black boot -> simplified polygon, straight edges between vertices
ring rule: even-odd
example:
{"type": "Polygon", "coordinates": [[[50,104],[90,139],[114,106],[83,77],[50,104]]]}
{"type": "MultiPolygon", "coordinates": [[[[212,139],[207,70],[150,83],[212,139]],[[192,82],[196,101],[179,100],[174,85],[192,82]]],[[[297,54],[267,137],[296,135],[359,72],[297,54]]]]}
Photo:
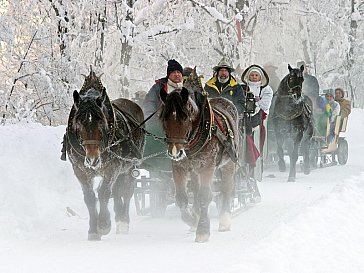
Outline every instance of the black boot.
{"type": "Polygon", "coordinates": [[[62,153],[60,158],[62,161],[66,161],[66,153],[67,141],[67,137],[65,133],[63,139],[62,145],[63,144],[61,151],[61,153],[62,153]]]}

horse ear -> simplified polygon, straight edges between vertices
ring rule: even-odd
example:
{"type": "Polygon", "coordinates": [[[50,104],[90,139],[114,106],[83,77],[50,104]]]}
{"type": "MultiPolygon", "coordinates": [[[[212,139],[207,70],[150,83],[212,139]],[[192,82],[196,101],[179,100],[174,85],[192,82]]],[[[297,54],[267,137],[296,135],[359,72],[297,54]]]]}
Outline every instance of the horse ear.
{"type": "Polygon", "coordinates": [[[302,73],[304,70],[304,65],[301,65],[300,69],[302,73]]]}
{"type": "Polygon", "coordinates": [[[193,69],[193,75],[196,76],[197,76],[197,69],[196,65],[193,69]]]}
{"type": "Polygon", "coordinates": [[[188,88],[187,90],[185,87],[182,87],[181,94],[180,92],[182,99],[182,100],[184,104],[187,103],[189,94],[188,88]]]}
{"type": "Polygon", "coordinates": [[[75,107],[78,107],[80,101],[80,97],[79,93],[75,90],[74,89],[73,95],[74,103],[75,107]]]}
{"type": "Polygon", "coordinates": [[[288,66],[289,71],[292,71],[292,68],[289,63],[288,66]]]}
{"type": "Polygon", "coordinates": [[[168,95],[166,91],[165,91],[163,87],[160,89],[160,97],[163,103],[167,102],[166,101],[167,95],[168,95]]]}

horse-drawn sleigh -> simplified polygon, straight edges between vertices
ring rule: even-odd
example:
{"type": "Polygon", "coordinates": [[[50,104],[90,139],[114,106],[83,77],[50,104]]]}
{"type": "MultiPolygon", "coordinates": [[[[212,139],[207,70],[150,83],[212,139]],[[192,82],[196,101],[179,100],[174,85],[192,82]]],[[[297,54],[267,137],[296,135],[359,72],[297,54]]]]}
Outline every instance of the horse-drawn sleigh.
{"type": "MultiPolygon", "coordinates": [[[[290,172],[288,181],[294,181],[296,164],[298,157],[302,155],[301,168],[304,174],[309,174],[311,168],[323,167],[327,166],[336,165],[335,157],[337,156],[339,164],[343,165],[346,164],[348,157],[348,144],[345,137],[340,134],[346,131],[347,117],[341,120],[341,116],[336,117],[334,135],[330,138],[330,124],[329,119],[323,111],[314,105],[310,98],[302,93],[303,71],[303,65],[299,68],[292,68],[288,65],[289,73],[282,80],[274,97],[268,127],[268,151],[265,156],[269,163],[277,161],[280,171],[285,171],[284,155],[290,156],[290,172]]],[[[315,99],[319,99],[319,93],[315,99]]]]}
{"type": "Polygon", "coordinates": [[[238,121],[238,116],[236,108],[229,100],[222,98],[208,99],[195,69],[185,81],[183,90],[169,93],[161,92],[160,95],[164,103],[160,116],[160,123],[147,126],[147,132],[153,132],[147,139],[146,152],[145,157],[150,159],[143,162],[142,167],[150,170],[151,177],[147,178],[143,176],[137,183],[135,198],[137,208],[140,214],[151,212],[152,216],[163,214],[168,204],[172,202],[175,194],[175,202],[180,209],[182,218],[187,224],[196,229],[196,241],[203,242],[208,240],[210,227],[208,215],[208,208],[211,201],[215,200],[219,213],[219,231],[230,230],[232,212],[245,206],[247,202],[260,202],[260,194],[255,180],[247,176],[249,172],[245,161],[243,141],[246,140],[239,130],[238,121]],[[153,153],[157,156],[156,160],[149,158],[153,153]],[[165,136],[165,143],[161,142],[161,135],[165,136]],[[157,146],[163,153],[158,154],[157,146]],[[153,176],[158,173],[158,177],[153,176]],[[149,208],[147,202],[149,198],[149,208]]]}
{"type": "MultiPolygon", "coordinates": [[[[89,240],[100,240],[102,235],[109,233],[111,228],[110,215],[108,208],[109,198],[113,197],[117,232],[127,232],[129,228],[129,204],[133,195],[138,214],[143,215],[150,213],[154,216],[163,215],[168,205],[174,203],[180,208],[182,218],[187,224],[196,229],[196,242],[206,242],[210,237],[210,221],[208,215],[209,204],[214,200],[219,211],[219,231],[229,230],[231,225],[231,213],[247,206],[248,202],[259,202],[261,198],[257,183],[247,156],[248,150],[246,123],[251,107],[247,98],[245,118],[239,124],[237,109],[229,100],[222,98],[209,99],[202,88],[201,79],[194,70],[186,80],[181,91],[159,94],[164,103],[160,115],[158,125],[147,125],[145,129],[142,109],[135,103],[126,99],[109,100],[106,90],[92,69],[80,92],[74,91],[74,104],[70,113],[66,135],[67,151],[76,176],[80,182],[90,217],[88,236],[89,240]],[[96,176],[102,176],[97,198],[93,186],[93,181],[96,176]],[[140,175],[140,167],[149,171],[149,177],[140,175]],[[144,152],[145,138],[147,146],[144,152]]],[[[311,167],[316,167],[319,157],[322,165],[329,161],[329,154],[337,155],[339,164],[345,164],[347,160],[347,141],[338,134],[345,130],[347,119],[342,122],[338,118],[335,131],[334,146],[324,147],[326,137],[315,135],[310,99],[302,95],[302,68],[293,68],[289,67],[289,73],[282,81],[278,90],[272,117],[278,147],[277,154],[280,171],[285,169],[283,141],[286,135],[291,140],[289,181],[294,181],[296,174],[296,164],[299,154],[303,155],[303,173],[308,174],[311,167]]]]}
{"type": "Polygon", "coordinates": [[[80,183],[84,194],[84,199],[90,215],[88,236],[88,240],[100,240],[102,235],[109,234],[111,227],[110,214],[108,208],[109,199],[113,197],[117,233],[129,231],[129,204],[133,194],[138,212],[142,214],[146,212],[148,206],[153,215],[162,214],[169,203],[175,202],[181,211],[181,217],[187,224],[196,229],[196,242],[206,242],[210,237],[210,223],[208,212],[210,202],[215,199],[219,212],[219,231],[229,230],[231,225],[231,214],[233,209],[245,206],[248,201],[260,202],[260,194],[255,180],[248,177],[242,142],[244,138],[239,131],[237,110],[233,103],[224,98],[208,99],[202,88],[201,82],[195,71],[186,81],[185,86],[181,91],[160,94],[164,104],[160,116],[160,122],[163,134],[159,135],[144,128],[145,122],[141,108],[135,103],[126,99],[109,100],[106,91],[98,77],[91,69],[80,92],[74,91],[74,103],[70,113],[65,141],[69,160],[72,164],[74,172],[80,183]],[[138,167],[145,167],[153,177],[136,180],[139,173],[138,167]],[[102,178],[96,197],[94,190],[94,179],[97,175],[102,178]],[[147,152],[154,151],[150,154],[144,154],[144,146],[145,136],[147,136],[147,152]]]}

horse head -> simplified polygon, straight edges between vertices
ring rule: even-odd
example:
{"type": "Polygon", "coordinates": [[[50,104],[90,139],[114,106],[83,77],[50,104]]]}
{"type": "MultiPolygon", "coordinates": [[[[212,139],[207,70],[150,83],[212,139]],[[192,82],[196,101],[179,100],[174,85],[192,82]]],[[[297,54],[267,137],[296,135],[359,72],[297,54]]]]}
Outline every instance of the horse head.
{"type": "Polygon", "coordinates": [[[186,157],[186,153],[185,150],[188,149],[189,141],[193,129],[197,127],[197,125],[199,114],[199,110],[196,104],[189,95],[189,91],[183,86],[182,90],[176,90],[168,94],[162,89],[160,94],[164,105],[161,112],[160,118],[166,137],[166,141],[168,145],[168,155],[172,160],[179,161],[186,157]]]}
{"type": "Polygon", "coordinates": [[[204,77],[202,76],[198,76],[196,69],[196,65],[192,70],[189,76],[185,77],[183,86],[189,90],[193,93],[197,92],[199,93],[203,92],[203,89],[201,79],[204,77]]]}
{"type": "Polygon", "coordinates": [[[90,75],[86,78],[83,86],[80,92],[74,91],[73,95],[75,114],[72,123],[72,128],[77,134],[80,140],[82,146],[85,152],[85,159],[84,163],[86,167],[97,169],[101,167],[101,158],[100,156],[107,143],[107,134],[109,125],[105,109],[105,101],[107,98],[106,90],[102,85],[99,79],[91,69],[90,75]]]}
{"type": "Polygon", "coordinates": [[[295,99],[301,98],[302,94],[302,84],[304,80],[303,75],[304,66],[303,65],[299,68],[292,68],[288,63],[288,67],[289,73],[286,77],[287,84],[288,90],[287,90],[289,95],[292,95],[295,99]]]}

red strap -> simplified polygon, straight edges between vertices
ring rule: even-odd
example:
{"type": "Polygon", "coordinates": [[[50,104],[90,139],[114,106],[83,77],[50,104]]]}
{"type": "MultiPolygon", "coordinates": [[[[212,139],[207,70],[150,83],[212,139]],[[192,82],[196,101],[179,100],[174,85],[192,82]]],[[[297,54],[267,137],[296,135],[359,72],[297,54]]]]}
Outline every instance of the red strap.
{"type": "Polygon", "coordinates": [[[187,146],[190,148],[191,147],[196,143],[199,137],[201,128],[199,127],[197,132],[194,138],[189,142],[187,146]]]}
{"type": "Polygon", "coordinates": [[[226,137],[228,134],[225,130],[221,123],[221,122],[216,116],[215,120],[213,117],[213,121],[217,121],[216,122],[217,125],[226,137]]]}

